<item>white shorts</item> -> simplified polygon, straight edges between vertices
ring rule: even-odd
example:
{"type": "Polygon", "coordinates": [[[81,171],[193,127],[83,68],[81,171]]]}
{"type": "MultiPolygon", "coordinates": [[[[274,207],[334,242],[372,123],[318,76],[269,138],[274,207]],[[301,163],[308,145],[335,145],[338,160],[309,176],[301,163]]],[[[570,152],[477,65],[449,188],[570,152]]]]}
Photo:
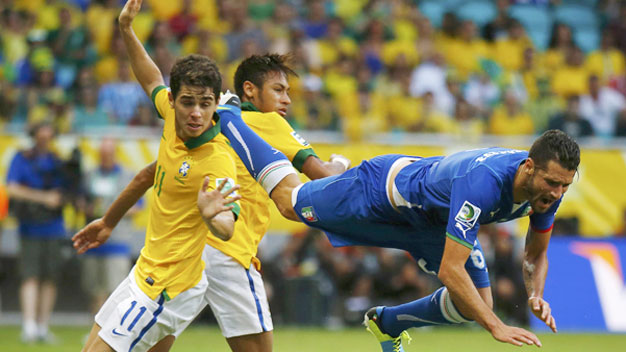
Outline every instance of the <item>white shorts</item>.
{"type": "Polygon", "coordinates": [[[207,305],[204,296],[208,284],[204,272],[200,281],[197,285],[185,291],[167,302],[162,294],[152,301],[137,285],[135,281],[133,267],[128,275],[108,298],[94,318],[101,329],[98,335],[116,351],[146,351],[166,336],[171,335],[178,336],[195,316],[207,305]]]}
{"type": "Polygon", "coordinates": [[[209,245],[204,245],[203,258],[206,264],[205,273],[209,282],[205,295],[205,300],[211,308],[224,336],[228,338],[264,332],[273,330],[273,325],[265,288],[260,274],[252,264],[248,270],[234,259],[209,245]]]}

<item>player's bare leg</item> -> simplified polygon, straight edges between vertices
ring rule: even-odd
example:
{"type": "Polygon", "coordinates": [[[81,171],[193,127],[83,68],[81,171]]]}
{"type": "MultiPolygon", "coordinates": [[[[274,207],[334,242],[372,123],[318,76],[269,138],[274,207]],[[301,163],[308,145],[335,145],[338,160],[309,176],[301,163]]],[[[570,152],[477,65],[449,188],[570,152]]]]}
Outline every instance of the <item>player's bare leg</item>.
{"type": "Polygon", "coordinates": [[[84,347],[82,351],[85,352],[95,351],[100,352],[104,352],[115,351],[107,343],[98,336],[98,334],[101,328],[97,323],[94,323],[84,347]]]}
{"type": "Polygon", "coordinates": [[[262,333],[246,335],[229,338],[226,339],[230,347],[233,352],[271,352],[273,344],[273,335],[272,331],[262,332],[262,333]]]}

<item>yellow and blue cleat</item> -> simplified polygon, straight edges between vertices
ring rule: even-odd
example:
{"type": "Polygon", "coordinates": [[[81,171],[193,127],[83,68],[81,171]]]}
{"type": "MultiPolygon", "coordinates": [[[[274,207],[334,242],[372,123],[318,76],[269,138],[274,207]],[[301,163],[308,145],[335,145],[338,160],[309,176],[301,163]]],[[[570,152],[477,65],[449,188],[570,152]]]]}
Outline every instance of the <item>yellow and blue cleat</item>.
{"type": "Polygon", "coordinates": [[[383,306],[377,306],[369,309],[365,314],[363,323],[368,331],[375,336],[381,345],[382,352],[404,352],[402,345],[402,340],[406,340],[410,344],[411,339],[407,331],[403,331],[400,336],[396,337],[395,338],[387,334],[383,333],[379,325],[381,323],[379,319],[381,312],[382,314],[383,306]]]}

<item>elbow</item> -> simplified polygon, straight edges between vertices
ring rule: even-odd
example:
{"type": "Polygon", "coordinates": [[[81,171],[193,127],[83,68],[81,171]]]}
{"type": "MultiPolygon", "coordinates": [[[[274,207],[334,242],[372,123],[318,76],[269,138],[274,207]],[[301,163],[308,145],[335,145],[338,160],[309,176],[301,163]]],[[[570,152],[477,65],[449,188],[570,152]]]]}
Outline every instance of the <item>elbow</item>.
{"type": "Polygon", "coordinates": [[[437,274],[438,279],[445,285],[447,286],[448,283],[452,274],[447,266],[441,266],[437,274]]]}
{"type": "Polygon", "coordinates": [[[216,237],[225,242],[230,240],[233,236],[233,229],[228,229],[230,230],[223,231],[216,233],[215,234],[216,237]]]}

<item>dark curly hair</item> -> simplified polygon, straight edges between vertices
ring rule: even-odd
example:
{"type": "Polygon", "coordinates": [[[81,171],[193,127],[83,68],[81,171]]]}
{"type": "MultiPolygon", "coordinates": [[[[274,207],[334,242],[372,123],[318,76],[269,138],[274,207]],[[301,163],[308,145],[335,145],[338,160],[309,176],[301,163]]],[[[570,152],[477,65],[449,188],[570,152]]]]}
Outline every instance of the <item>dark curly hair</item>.
{"type": "Polygon", "coordinates": [[[269,73],[273,73],[277,72],[285,74],[287,76],[291,75],[298,76],[288,65],[291,60],[291,56],[287,55],[273,54],[268,54],[261,55],[252,55],[241,62],[237,68],[234,78],[234,86],[236,94],[240,97],[244,97],[243,86],[245,81],[249,81],[259,88],[262,87],[269,73]]]}
{"type": "Polygon", "coordinates": [[[175,99],[180,90],[181,86],[185,85],[211,88],[217,101],[219,100],[222,84],[222,78],[218,68],[214,61],[203,55],[192,54],[178,59],[172,68],[170,75],[170,86],[174,99],[175,99]]]}
{"type": "Polygon", "coordinates": [[[557,162],[564,168],[570,170],[577,170],[580,162],[580,150],[578,144],[574,139],[564,132],[559,130],[548,130],[541,135],[533,144],[529,152],[529,156],[535,163],[537,167],[546,167],[549,161],[553,160],[557,162]]]}

